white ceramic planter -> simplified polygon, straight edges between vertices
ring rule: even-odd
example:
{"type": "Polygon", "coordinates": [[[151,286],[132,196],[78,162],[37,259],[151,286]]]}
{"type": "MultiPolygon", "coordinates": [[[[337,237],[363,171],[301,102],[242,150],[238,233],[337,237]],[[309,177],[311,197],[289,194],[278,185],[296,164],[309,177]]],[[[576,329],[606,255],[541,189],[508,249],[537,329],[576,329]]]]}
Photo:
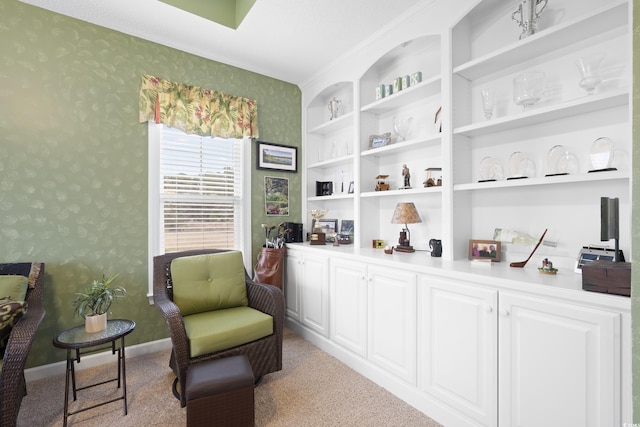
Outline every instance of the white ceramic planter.
{"type": "Polygon", "coordinates": [[[85,329],[87,333],[94,333],[99,332],[106,329],[107,323],[107,313],[102,313],[104,314],[87,316],[85,319],[85,329]]]}

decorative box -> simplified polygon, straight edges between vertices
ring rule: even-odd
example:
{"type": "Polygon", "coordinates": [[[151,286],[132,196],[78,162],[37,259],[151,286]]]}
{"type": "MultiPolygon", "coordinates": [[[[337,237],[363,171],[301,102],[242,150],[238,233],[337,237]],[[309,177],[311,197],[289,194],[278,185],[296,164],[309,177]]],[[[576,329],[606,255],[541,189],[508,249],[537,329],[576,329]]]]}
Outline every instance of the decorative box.
{"type": "Polygon", "coordinates": [[[393,93],[395,93],[399,92],[402,88],[402,78],[400,77],[398,77],[394,79],[393,84],[393,93]]]}
{"type": "Polygon", "coordinates": [[[410,85],[412,86],[417,84],[421,82],[422,80],[422,74],[419,70],[418,72],[412,74],[410,78],[410,85]]]}
{"type": "Polygon", "coordinates": [[[321,232],[314,232],[310,234],[310,245],[325,245],[325,241],[326,237],[325,233],[321,232]]]}
{"type": "Polygon", "coordinates": [[[625,296],[630,296],[631,268],[631,263],[625,262],[615,262],[603,260],[596,260],[582,265],[582,284],[583,290],[620,295],[625,296]]]}
{"type": "Polygon", "coordinates": [[[401,78],[401,88],[402,90],[407,89],[411,85],[410,81],[410,77],[408,75],[401,78]]]}

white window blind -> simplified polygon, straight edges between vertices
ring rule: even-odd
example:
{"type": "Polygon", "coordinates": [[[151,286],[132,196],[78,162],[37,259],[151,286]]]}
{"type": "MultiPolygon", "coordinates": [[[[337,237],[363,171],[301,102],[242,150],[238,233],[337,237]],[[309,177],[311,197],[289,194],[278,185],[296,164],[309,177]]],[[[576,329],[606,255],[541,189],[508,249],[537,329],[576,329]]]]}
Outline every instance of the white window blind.
{"type": "Polygon", "coordinates": [[[188,135],[178,130],[163,126],[160,138],[160,164],[159,177],[160,227],[159,244],[161,252],[171,252],[195,249],[212,248],[239,249],[241,245],[240,239],[242,196],[242,140],[205,137],[194,135],[188,135]]]}

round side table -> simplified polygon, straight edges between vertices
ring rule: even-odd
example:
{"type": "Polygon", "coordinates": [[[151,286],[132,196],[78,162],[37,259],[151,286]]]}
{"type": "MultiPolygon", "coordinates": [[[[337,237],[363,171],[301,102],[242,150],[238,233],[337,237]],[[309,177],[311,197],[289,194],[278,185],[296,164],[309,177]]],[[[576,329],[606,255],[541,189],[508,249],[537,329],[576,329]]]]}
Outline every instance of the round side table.
{"type": "Polygon", "coordinates": [[[84,324],[64,331],[54,337],[53,346],[67,350],[64,415],[64,426],[66,427],[68,416],[120,400],[124,400],[124,415],[127,415],[126,367],[125,358],[125,344],[124,337],[133,331],[135,327],[135,321],[120,319],[108,320],[106,330],[94,333],[86,333],[84,324]],[[74,363],[79,363],[82,355],[103,351],[110,348],[113,354],[118,354],[118,370],[117,377],[109,380],[77,388],[76,383],[74,363]],[[68,411],[69,397],[69,387],[70,379],[72,384],[73,400],[77,400],[77,391],[107,383],[117,381],[117,388],[122,387],[122,396],[73,412],[68,411]],[[87,349],[100,346],[99,348],[87,349]]]}

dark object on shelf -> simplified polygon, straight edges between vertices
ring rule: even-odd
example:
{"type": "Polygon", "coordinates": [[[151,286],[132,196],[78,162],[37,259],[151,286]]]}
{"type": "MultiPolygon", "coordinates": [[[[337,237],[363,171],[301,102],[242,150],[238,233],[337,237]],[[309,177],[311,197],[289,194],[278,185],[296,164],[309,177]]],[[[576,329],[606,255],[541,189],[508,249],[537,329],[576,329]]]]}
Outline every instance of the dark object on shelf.
{"type": "Polygon", "coordinates": [[[429,241],[429,245],[431,250],[431,256],[434,257],[441,257],[442,255],[442,244],[441,240],[437,239],[432,239],[429,241]]]}
{"type": "Polygon", "coordinates": [[[286,222],[285,225],[286,230],[289,230],[289,232],[285,233],[284,240],[285,238],[285,243],[290,243],[303,242],[303,223],[286,222]]]}
{"type": "Polygon", "coordinates": [[[310,236],[310,244],[313,245],[325,245],[326,240],[326,236],[325,233],[321,232],[312,232],[310,236]]]}
{"type": "Polygon", "coordinates": [[[398,252],[402,252],[409,253],[415,252],[414,248],[411,245],[405,246],[398,245],[393,248],[393,249],[398,252]]]}
{"type": "Polygon", "coordinates": [[[325,196],[332,195],[333,193],[333,182],[331,181],[316,181],[316,196],[325,196]]]}
{"type": "Polygon", "coordinates": [[[523,268],[530,259],[537,249],[543,240],[544,237],[547,231],[547,229],[545,229],[545,230],[540,238],[538,242],[530,254],[528,258],[524,261],[518,262],[514,262],[510,263],[510,267],[512,267],[523,268]]]}
{"type": "Polygon", "coordinates": [[[341,245],[345,245],[352,244],[352,241],[350,235],[341,235],[337,237],[337,242],[341,245]]]}
{"type": "Polygon", "coordinates": [[[372,241],[372,247],[375,249],[384,248],[384,240],[379,239],[375,239],[373,240],[372,241]]]}
{"type": "Polygon", "coordinates": [[[604,293],[626,296],[630,296],[631,270],[631,263],[625,262],[617,262],[602,260],[598,260],[582,265],[582,290],[604,293]]]}

